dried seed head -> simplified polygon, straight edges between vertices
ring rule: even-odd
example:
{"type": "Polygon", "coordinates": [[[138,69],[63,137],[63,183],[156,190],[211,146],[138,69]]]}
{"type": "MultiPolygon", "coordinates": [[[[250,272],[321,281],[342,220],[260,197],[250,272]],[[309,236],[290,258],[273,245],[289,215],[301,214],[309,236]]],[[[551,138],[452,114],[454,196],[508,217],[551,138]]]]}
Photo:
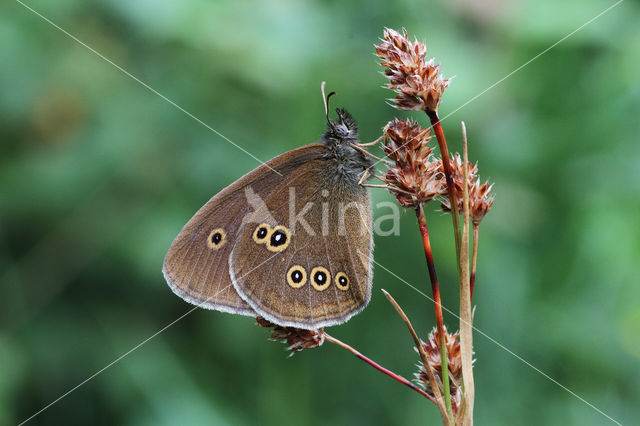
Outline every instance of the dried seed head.
{"type": "MultiPolygon", "coordinates": [[[[486,182],[481,184],[479,178],[477,178],[478,170],[477,165],[467,163],[467,177],[469,196],[470,217],[473,224],[478,225],[490,209],[494,200],[494,196],[490,194],[493,185],[486,182]]],[[[458,207],[458,212],[463,213],[463,187],[464,177],[463,173],[464,169],[460,155],[457,153],[451,157],[451,165],[452,179],[456,192],[458,207]]],[[[442,201],[442,210],[446,212],[451,212],[450,200],[447,198],[442,201]]],[[[440,169],[444,172],[442,165],[440,169]]]]}
{"type": "Polygon", "coordinates": [[[481,185],[479,178],[470,189],[469,193],[470,207],[470,216],[473,224],[477,226],[488,212],[493,203],[495,196],[490,194],[493,184],[491,184],[487,181],[481,185]]]}
{"type": "Polygon", "coordinates": [[[393,161],[383,177],[390,188],[390,192],[395,196],[400,204],[404,207],[416,208],[420,204],[425,203],[442,194],[444,187],[444,175],[440,169],[439,161],[433,157],[433,148],[427,145],[431,139],[430,128],[423,128],[416,122],[410,119],[406,121],[395,119],[385,126],[383,130],[384,143],[383,150],[387,157],[393,161]]]}
{"type": "MultiPolygon", "coordinates": [[[[464,171],[464,163],[459,153],[451,154],[450,164],[452,181],[456,190],[456,194],[461,198],[463,193],[464,171]]],[[[477,164],[467,163],[467,176],[469,185],[471,185],[476,178],[478,171],[477,164]]],[[[444,167],[440,161],[440,166],[443,173],[444,173],[444,167]]]]}
{"type": "Polygon", "coordinates": [[[270,337],[272,340],[276,340],[286,342],[288,346],[287,348],[292,354],[302,350],[321,346],[324,342],[324,333],[323,329],[313,330],[308,330],[289,327],[283,327],[272,323],[261,317],[257,317],[256,320],[259,326],[264,327],[273,328],[273,332],[270,337]]]}
{"type": "Polygon", "coordinates": [[[444,79],[440,73],[440,65],[435,63],[433,58],[425,60],[426,46],[414,39],[412,43],[408,38],[406,30],[402,29],[402,34],[392,29],[385,28],[380,44],[376,45],[376,54],[381,60],[380,64],[386,68],[384,74],[389,82],[384,86],[397,93],[396,97],[389,100],[395,108],[402,110],[415,110],[436,111],[440,103],[443,92],[449,84],[450,79],[444,79]]]}
{"type": "MultiPolygon", "coordinates": [[[[459,338],[459,331],[451,335],[444,327],[446,340],[451,399],[453,412],[456,413],[462,401],[462,361],[459,338]]],[[[429,334],[427,342],[421,342],[425,353],[426,353],[429,366],[432,370],[440,387],[440,392],[443,393],[442,378],[442,372],[440,348],[440,340],[435,327],[429,334]]],[[[430,395],[434,395],[428,373],[421,360],[419,366],[419,370],[415,375],[417,381],[425,390],[430,395]]]]}

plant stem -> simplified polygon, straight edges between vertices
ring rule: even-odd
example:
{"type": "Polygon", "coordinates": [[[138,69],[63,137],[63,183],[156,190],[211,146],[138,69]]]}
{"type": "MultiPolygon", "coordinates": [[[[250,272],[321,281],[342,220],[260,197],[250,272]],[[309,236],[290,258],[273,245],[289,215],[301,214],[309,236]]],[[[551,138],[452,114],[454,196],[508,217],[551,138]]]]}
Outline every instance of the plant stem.
{"type": "Polygon", "coordinates": [[[435,376],[427,355],[421,342],[410,321],[404,312],[392,296],[386,291],[383,288],[382,291],[407,326],[414,341],[415,346],[419,353],[424,367],[428,374],[431,387],[443,420],[443,424],[446,426],[453,423],[453,419],[450,418],[445,405],[435,376]]]}
{"type": "Polygon", "coordinates": [[[395,380],[403,384],[433,402],[437,404],[435,400],[423,390],[405,378],[383,367],[374,361],[370,359],[349,345],[330,335],[326,332],[323,332],[325,339],[347,350],[360,359],[371,366],[395,380]]]}
{"type": "Polygon", "coordinates": [[[429,235],[423,206],[421,205],[416,209],[416,213],[421,234],[428,268],[430,281],[435,304],[436,322],[437,320],[438,333],[443,333],[443,317],[441,305],[441,298],[439,290],[439,286],[433,258],[429,235]]]}
{"type": "Polygon", "coordinates": [[[468,157],[466,129],[463,121],[462,123],[463,145],[463,219],[462,242],[459,262],[460,274],[460,336],[462,373],[464,389],[465,412],[462,421],[463,425],[473,426],[474,388],[474,380],[472,366],[473,351],[472,334],[471,298],[470,283],[469,258],[469,225],[470,219],[468,173],[468,157]]]}
{"type": "Polygon", "coordinates": [[[477,223],[473,223],[473,246],[472,263],[472,267],[470,279],[470,298],[472,302],[476,273],[477,254],[478,244],[478,229],[479,225],[477,223]]]}
{"type": "Polygon", "coordinates": [[[450,417],[453,419],[448,371],[448,361],[446,341],[439,288],[430,242],[423,206],[420,204],[416,210],[417,217],[422,238],[426,258],[435,306],[436,319],[441,357],[442,375],[443,390],[446,407],[450,417]]]}
{"type": "Polygon", "coordinates": [[[448,195],[451,207],[451,213],[453,224],[456,248],[456,252],[458,263],[460,259],[461,237],[461,230],[460,230],[458,206],[456,193],[452,178],[451,166],[448,148],[443,130],[437,112],[433,110],[427,110],[426,113],[429,118],[436,136],[440,151],[448,190],[448,195]]]}

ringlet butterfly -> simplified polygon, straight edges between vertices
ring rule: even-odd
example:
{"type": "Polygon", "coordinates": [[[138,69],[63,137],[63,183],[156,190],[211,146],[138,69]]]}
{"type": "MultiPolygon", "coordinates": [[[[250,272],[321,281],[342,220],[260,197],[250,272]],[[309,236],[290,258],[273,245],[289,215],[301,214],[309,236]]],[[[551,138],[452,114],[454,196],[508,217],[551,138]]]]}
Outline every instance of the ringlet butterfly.
{"type": "Polygon", "coordinates": [[[171,289],[181,298],[200,307],[249,316],[261,316],[275,324],[306,329],[314,329],[343,323],[365,308],[371,297],[373,236],[371,230],[371,211],[369,191],[360,183],[373,165],[366,151],[359,146],[357,123],[345,109],[336,109],[338,119],[329,121],[327,102],[333,93],[324,98],[327,127],[321,141],[292,150],[276,157],[245,175],[210,199],[187,223],[173,242],[164,260],[163,273],[171,289]]]}

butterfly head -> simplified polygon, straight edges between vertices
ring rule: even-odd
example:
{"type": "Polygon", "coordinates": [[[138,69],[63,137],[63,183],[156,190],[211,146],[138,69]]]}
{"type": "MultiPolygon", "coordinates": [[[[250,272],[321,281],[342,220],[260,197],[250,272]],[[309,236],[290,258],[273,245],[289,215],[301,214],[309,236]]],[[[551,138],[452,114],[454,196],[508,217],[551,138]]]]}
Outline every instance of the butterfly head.
{"type": "Polygon", "coordinates": [[[327,130],[322,137],[326,144],[339,144],[358,143],[358,127],[356,122],[348,111],[339,107],[336,111],[338,118],[332,121],[327,120],[327,130]]]}
{"type": "Polygon", "coordinates": [[[336,109],[337,119],[332,121],[327,120],[327,129],[323,136],[323,141],[330,151],[330,156],[335,159],[337,173],[333,174],[337,184],[347,182],[351,185],[360,187],[359,182],[365,171],[373,166],[372,160],[363,154],[363,148],[358,149],[358,127],[356,122],[350,114],[344,109],[336,109]]]}

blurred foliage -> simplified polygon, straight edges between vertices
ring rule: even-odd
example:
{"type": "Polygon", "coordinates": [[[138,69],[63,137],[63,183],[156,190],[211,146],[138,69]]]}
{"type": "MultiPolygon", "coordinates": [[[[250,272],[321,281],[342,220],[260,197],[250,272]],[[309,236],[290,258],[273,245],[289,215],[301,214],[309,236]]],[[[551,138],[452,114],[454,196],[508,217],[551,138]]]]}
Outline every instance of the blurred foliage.
{"type": "MultiPolygon", "coordinates": [[[[21,422],[191,309],[170,292],[160,272],[163,255],[180,228],[207,199],[259,163],[14,1],[0,7],[0,425],[21,422]]],[[[471,159],[479,161],[481,175],[494,181],[497,201],[481,227],[475,320],[477,328],[624,424],[640,419],[640,310],[637,272],[640,256],[640,79],[640,6],[627,0],[442,122],[453,150],[460,149],[460,119],[468,124],[471,159]]],[[[32,0],[30,6],[262,160],[319,138],[324,124],[319,82],[340,93],[334,103],[347,107],[359,121],[363,141],[377,138],[383,125],[397,113],[387,106],[372,47],[385,26],[404,28],[428,44],[429,53],[442,63],[445,76],[456,75],[439,110],[443,117],[611,5],[614,1],[426,1],[217,1],[32,0]]],[[[198,310],[168,328],[32,420],[30,424],[212,425],[439,424],[437,409],[331,344],[290,357],[248,318],[198,310]]],[[[476,424],[607,424],[607,419],[479,333],[475,333],[476,424]]],[[[404,326],[378,290],[385,287],[398,299],[423,335],[435,324],[431,303],[381,268],[376,268],[372,303],[363,313],[331,332],[404,376],[412,376],[417,359],[404,326]]],[[[403,216],[400,236],[376,238],[376,260],[423,291],[427,274],[413,214],[403,216]]],[[[431,209],[430,220],[444,304],[456,311],[457,289],[450,219],[431,209]]],[[[375,201],[391,199],[385,192],[374,192],[375,201]]],[[[445,315],[449,326],[457,329],[454,316],[445,315]]]]}

